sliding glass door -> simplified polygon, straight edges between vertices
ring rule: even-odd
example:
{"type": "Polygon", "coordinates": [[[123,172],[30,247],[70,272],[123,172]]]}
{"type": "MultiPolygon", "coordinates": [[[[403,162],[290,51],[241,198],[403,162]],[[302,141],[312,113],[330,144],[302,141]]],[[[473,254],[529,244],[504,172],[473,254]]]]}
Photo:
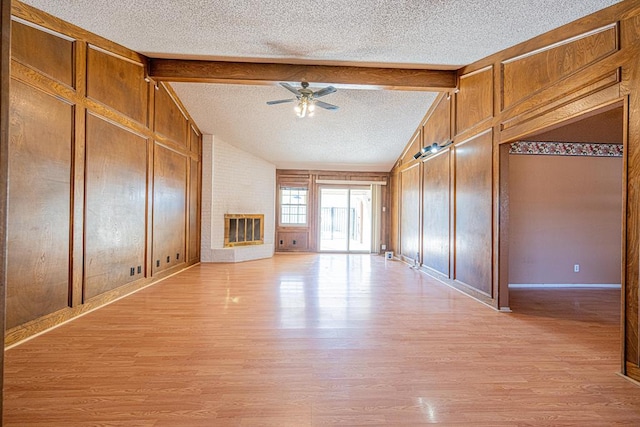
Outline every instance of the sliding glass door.
{"type": "Polygon", "coordinates": [[[334,187],[321,187],[320,192],[320,251],[350,252],[371,252],[372,218],[371,187],[344,188],[334,187]]]}

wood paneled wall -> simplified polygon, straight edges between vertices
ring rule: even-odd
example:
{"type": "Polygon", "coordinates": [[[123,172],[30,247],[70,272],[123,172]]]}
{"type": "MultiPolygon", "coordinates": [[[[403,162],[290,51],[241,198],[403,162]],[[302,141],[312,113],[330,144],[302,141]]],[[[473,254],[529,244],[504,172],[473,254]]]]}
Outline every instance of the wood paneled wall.
{"type": "Polygon", "coordinates": [[[6,341],[10,344],[149,284],[199,261],[201,161],[201,135],[169,85],[152,83],[146,76],[147,58],[18,2],[13,2],[9,166],[8,188],[9,192],[7,270],[6,341]]]}
{"type": "Polygon", "coordinates": [[[389,245],[389,180],[389,174],[378,172],[347,172],[300,170],[287,170],[277,169],[276,174],[277,196],[276,211],[276,252],[315,252],[319,250],[318,234],[319,230],[319,187],[318,180],[351,181],[383,181],[388,185],[382,185],[381,204],[387,209],[382,213],[380,234],[381,244],[389,245]],[[307,209],[308,221],[306,226],[280,226],[280,202],[279,189],[284,186],[308,188],[308,205],[307,209]]]}
{"type": "Polygon", "coordinates": [[[420,206],[420,168],[416,165],[402,170],[400,174],[400,204],[401,208],[400,223],[400,250],[399,254],[407,261],[416,262],[419,258],[419,238],[422,222],[420,216],[421,211],[420,206]]]}
{"type": "Polygon", "coordinates": [[[451,149],[446,149],[440,153],[429,158],[424,164],[423,185],[423,216],[422,220],[423,226],[422,244],[423,264],[442,274],[449,276],[450,272],[451,253],[450,249],[451,227],[450,209],[451,197],[451,149]]]}
{"type": "MultiPolygon", "coordinates": [[[[0,225],[0,301],[6,301],[6,283],[7,278],[6,263],[7,236],[8,178],[9,127],[10,83],[10,52],[11,0],[0,0],[0,225]]],[[[0,310],[0,330],[4,331],[6,322],[5,316],[7,304],[3,304],[0,310]]],[[[0,389],[3,389],[4,365],[4,350],[0,355],[0,389]]],[[[0,348],[4,348],[4,334],[0,334],[0,348]]],[[[0,414],[3,414],[3,399],[0,395],[0,414]]]]}
{"type": "Polygon", "coordinates": [[[455,233],[454,246],[456,250],[454,254],[454,279],[459,282],[475,289],[490,297],[492,296],[491,270],[492,214],[492,175],[490,166],[492,161],[492,133],[490,128],[488,131],[479,134],[457,144],[454,153],[454,177],[455,181],[454,192],[454,203],[455,233]]]}
{"type": "Polygon", "coordinates": [[[398,184],[392,187],[390,206],[394,208],[390,239],[404,251],[412,249],[401,242],[420,240],[420,261],[424,270],[437,276],[452,285],[498,308],[508,306],[508,244],[508,184],[506,144],[515,140],[617,103],[625,104],[625,155],[623,204],[625,208],[623,267],[623,327],[624,331],[623,372],[636,379],[640,379],[640,346],[638,316],[638,297],[640,236],[640,103],[640,4],[632,1],[626,1],[481,60],[458,71],[458,89],[437,99],[389,175],[398,184]],[[440,154],[416,160],[412,156],[424,146],[450,139],[454,142],[440,154]],[[419,198],[422,211],[420,226],[407,227],[402,224],[415,221],[415,173],[419,170],[419,198]]]}

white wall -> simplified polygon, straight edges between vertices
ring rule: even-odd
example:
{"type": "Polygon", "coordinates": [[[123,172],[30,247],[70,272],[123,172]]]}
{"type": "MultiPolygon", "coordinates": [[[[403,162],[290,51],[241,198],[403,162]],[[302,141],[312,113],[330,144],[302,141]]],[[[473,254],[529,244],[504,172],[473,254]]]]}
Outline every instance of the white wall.
{"type": "Polygon", "coordinates": [[[201,262],[235,262],[272,257],[274,252],[275,227],[276,169],[274,165],[246,152],[236,148],[224,141],[211,135],[203,135],[203,182],[201,262]],[[264,214],[264,244],[229,248],[224,248],[224,216],[226,214],[264,214]]]}

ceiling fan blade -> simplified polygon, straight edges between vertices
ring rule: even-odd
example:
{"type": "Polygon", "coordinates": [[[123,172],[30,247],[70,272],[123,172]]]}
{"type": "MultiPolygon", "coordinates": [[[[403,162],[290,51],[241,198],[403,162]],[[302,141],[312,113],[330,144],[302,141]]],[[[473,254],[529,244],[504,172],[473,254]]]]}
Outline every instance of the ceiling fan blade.
{"type": "Polygon", "coordinates": [[[293,93],[297,96],[299,96],[301,95],[298,89],[295,88],[287,83],[280,83],[280,85],[293,93]]]}
{"type": "Polygon", "coordinates": [[[316,105],[321,108],[323,108],[329,110],[338,110],[339,108],[338,106],[321,101],[315,101],[315,105],[316,105]]]}
{"type": "Polygon", "coordinates": [[[318,98],[335,92],[338,90],[336,88],[332,86],[327,86],[329,87],[326,87],[313,93],[314,98],[318,98]]]}
{"type": "Polygon", "coordinates": [[[279,104],[293,102],[297,100],[295,99],[284,99],[282,100],[267,101],[266,104],[268,105],[274,105],[279,104]]]}

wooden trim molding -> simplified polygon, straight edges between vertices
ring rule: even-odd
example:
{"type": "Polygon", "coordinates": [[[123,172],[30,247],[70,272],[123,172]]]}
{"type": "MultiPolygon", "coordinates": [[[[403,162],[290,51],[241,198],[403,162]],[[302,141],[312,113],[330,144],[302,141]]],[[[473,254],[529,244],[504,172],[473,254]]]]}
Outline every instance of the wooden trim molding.
{"type": "Polygon", "coordinates": [[[343,180],[321,179],[317,179],[315,184],[320,184],[343,185],[387,185],[386,181],[359,180],[343,180]]]}

